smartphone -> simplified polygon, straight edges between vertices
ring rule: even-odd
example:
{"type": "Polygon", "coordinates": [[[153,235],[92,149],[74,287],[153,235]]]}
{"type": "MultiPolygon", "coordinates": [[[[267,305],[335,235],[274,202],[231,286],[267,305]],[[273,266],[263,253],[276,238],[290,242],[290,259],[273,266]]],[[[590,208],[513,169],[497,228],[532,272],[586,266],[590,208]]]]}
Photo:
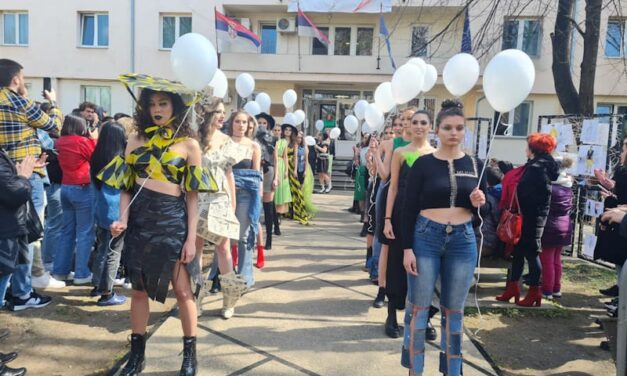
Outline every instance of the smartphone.
{"type": "Polygon", "coordinates": [[[43,89],[44,91],[48,91],[50,92],[52,88],[51,85],[51,78],[49,77],[44,77],[43,80],[43,89]]]}

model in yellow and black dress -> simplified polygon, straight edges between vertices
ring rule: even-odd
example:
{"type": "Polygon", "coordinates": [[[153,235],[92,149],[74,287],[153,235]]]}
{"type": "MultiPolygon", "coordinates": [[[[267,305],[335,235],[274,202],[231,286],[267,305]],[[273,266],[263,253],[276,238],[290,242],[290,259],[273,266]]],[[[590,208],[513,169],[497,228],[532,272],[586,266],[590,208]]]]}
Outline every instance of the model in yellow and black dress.
{"type": "Polygon", "coordinates": [[[298,172],[297,168],[298,164],[298,142],[297,144],[298,130],[294,126],[287,124],[283,124],[282,126],[284,134],[288,140],[287,157],[288,155],[288,176],[290,188],[290,192],[292,197],[292,202],[290,206],[292,218],[305,226],[309,221],[309,215],[306,209],[305,202],[303,194],[302,185],[298,178],[298,172]]]}
{"type": "Polygon", "coordinates": [[[197,320],[195,299],[202,285],[202,278],[195,245],[199,191],[215,191],[217,187],[207,170],[201,168],[201,150],[197,141],[190,137],[192,133],[186,114],[188,110],[180,95],[166,91],[156,91],[144,88],[139,98],[135,116],[137,134],[129,137],[125,158],[117,157],[97,175],[104,183],[123,190],[120,200],[120,218],[110,226],[113,237],[125,234],[124,261],[129,273],[133,289],[131,312],[131,355],[120,375],[135,375],[144,368],[145,335],[149,312],[149,298],[164,303],[171,282],[177,299],[184,336],[183,362],[180,375],[196,375],[196,328],[197,320]]]}

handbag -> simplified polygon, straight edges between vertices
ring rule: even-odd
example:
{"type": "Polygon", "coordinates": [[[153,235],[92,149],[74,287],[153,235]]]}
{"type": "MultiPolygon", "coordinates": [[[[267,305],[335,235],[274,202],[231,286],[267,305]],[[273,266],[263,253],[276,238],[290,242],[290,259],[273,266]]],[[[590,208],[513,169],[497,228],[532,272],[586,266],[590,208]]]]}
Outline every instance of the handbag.
{"type": "Polygon", "coordinates": [[[516,245],[520,241],[522,230],[522,216],[519,211],[519,204],[517,196],[517,187],[515,188],[509,207],[503,210],[496,230],[498,238],[505,244],[516,245]]]}
{"type": "Polygon", "coordinates": [[[27,236],[27,240],[29,244],[37,241],[43,238],[44,232],[43,226],[32,201],[29,199],[26,204],[26,220],[27,236]]]}

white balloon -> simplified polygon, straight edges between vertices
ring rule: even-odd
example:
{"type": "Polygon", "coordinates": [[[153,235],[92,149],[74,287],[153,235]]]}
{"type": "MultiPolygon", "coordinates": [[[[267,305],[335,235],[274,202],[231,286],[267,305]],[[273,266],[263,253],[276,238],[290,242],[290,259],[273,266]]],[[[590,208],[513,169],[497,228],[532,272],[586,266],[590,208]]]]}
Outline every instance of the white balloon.
{"type": "Polygon", "coordinates": [[[260,105],[255,101],[248,101],[244,106],[244,110],[249,114],[253,116],[255,116],[262,112],[260,108],[260,105]]]}
{"type": "Polygon", "coordinates": [[[264,92],[260,92],[262,93],[257,94],[255,98],[255,101],[259,104],[261,111],[262,112],[268,113],[270,112],[271,100],[270,96],[266,93],[264,92]]]}
{"type": "Polygon", "coordinates": [[[297,99],[297,94],[294,90],[290,89],[289,89],[284,92],[283,97],[283,103],[286,108],[291,108],[296,103],[297,99]]]}
{"type": "Polygon", "coordinates": [[[316,141],[314,137],[310,136],[306,136],[305,139],[305,141],[306,145],[311,146],[315,145],[316,143],[316,141]]]}
{"type": "Polygon", "coordinates": [[[296,124],[298,125],[304,122],[306,116],[305,112],[301,109],[294,111],[294,115],[296,120],[296,124]]]}
{"type": "Polygon", "coordinates": [[[375,105],[371,103],[366,109],[365,114],[365,119],[368,124],[371,131],[375,131],[382,127],[384,123],[384,115],[375,105]]]}
{"type": "Polygon", "coordinates": [[[335,127],[330,131],[329,136],[332,139],[336,139],[340,136],[341,132],[341,130],[339,128],[335,127]]]}
{"type": "Polygon", "coordinates": [[[175,76],[184,85],[190,89],[197,91],[201,90],[207,86],[212,80],[217,69],[217,54],[215,48],[207,38],[202,35],[195,33],[188,33],[178,38],[173,45],[170,56],[170,63],[175,76]]]}
{"type": "Polygon", "coordinates": [[[344,127],[349,134],[354,134],[357,130],[359,126],[359,120],[353,115],[348,115],[344,120],[344,127]]]}
{"type": "MultiPolygon", "coordinates": [[[[405,64],[396,70],[391,81],[391,87],[394,100],[398,104],[403,104],[408,102],[417,96],[420,92],[422,90],[424,78],[424,73],[417,65],[411,64],[405,64]]],[[[374,125],[374,124],[369,121],[370,125],[374,125]]]]}
{"type": "Polygon", "coordinates": [[[383,82],[377,87],[375,91],[374,96],[375,103],[379,109],[383,112],[388,112],[393,109],[396,103],[392,94],[392,84],[389,82],[383,82]]]}
{"type": "Polygon", "coordinates": [[[354,107],[355,116],[360,120],[363,120],[364,118],[366,107],[368,106],[368,102],[367,101],[362,99],[362,100],[357,101],[354,107]]]}
{"type": "Polygon", "coordinates": [[[424,77],[423,87],[422,92],[427,92],[431,90],[433,88],[437,81],[438,75],[437,70],[433,65],[429,64],[426,67],[424,77]]]}
{"type": "Polygon", "coordinates": [[[236,79],[236,90],[240,97],[245,98],[249,96],[253,93],[255,86],[255,81],[252,75],[248,73],[241,73],[236,79]]]}
{"type": "Polygon", "coordinates": [[[503,112],[508,112],[516,108],[529,94],[533,86],[535,78],[535,68],[533,62],[527,54],[520,50],[514,49],[509,49],[500,52],[491,59],[484,72],[483,82],[483,86],[487,100],[496,111],[503,112]]]}
{"type": "Polygon", "coordinates": [[[459,97],[465,94],[473,88],[479,77],[480,71],[479,64],[475,57],[466,53],[460,53],[453,56],[446,64],[443,70],[443,82],[449,92],[455,96],[459,97]]]}
{"type": "Polygon", "coordinates": [[[226,96],[228,89],[228,81],[226,76],[222,70],[217,69],[209,85],[209,86],[213,88],[213,96],[216,97],[223,98],[226,96]]]}
{"type": "Polygon", "coordinates": [[[407,61],[407,64],[412,64],[418,66],[423,72],[424,73],[426,71],[427,65],[425,61],[421,58],[417,57],[413,57],[407,61]]]}
{"type": "Polygon", "coordinates": [[[367,122],[363,122],[361,130],[362,134],[370,133],[373,131],[367,122]]]}
{"type": "Polygon", "coordinates": [[[315,123],[315,127],[318,131],[322,131],[324,128],[324,124],[323,120],[317,120],[315,123]]]}
{"type": "Polygon", "coordinates": [[[288,124],[294,126],[296,126],[297,125],[296,120],[296,118],[294,114],[290,112],[286,113],[283,119],[283,124],[288,124]]]}

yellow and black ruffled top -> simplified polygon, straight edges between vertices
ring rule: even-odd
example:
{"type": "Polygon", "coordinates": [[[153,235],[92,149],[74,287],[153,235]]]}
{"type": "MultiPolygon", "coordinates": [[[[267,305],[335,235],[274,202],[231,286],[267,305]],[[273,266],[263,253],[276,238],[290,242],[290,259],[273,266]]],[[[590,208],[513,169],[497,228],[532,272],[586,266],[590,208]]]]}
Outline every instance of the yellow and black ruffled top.
{"type": "Polygon", "coordinates": [[[218,191],[218,186],[208,170],[200,166],[188,166],[185,159],[176,153],[169,150],[170,146],[185,139],[187,137],[173,137],[173,132],[171,128],[154,126],[146,129],[146,133],[150,137],[148,142],[142,146],[134,150],[124,158],[117,156],[98,173],[97,178],[105,184],[114,188],[129,191],[133,189],[136,178],[148,178],[159,181],[182,185],[185,191],[214,192],[218,191]]]}

